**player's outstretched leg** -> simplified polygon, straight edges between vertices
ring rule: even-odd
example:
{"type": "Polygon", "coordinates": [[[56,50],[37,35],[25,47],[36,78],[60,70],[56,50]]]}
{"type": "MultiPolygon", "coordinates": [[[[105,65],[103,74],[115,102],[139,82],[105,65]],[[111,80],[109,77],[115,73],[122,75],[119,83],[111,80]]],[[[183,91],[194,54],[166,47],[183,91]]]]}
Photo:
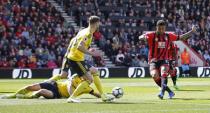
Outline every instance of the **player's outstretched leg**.
{"type": "Polygon", "coordinates": [[[171,78],[173,82],[173,85],[176,90],[178,90],[178,88],[176,84],[177,78],[177,76],[172,76],[171,78]]]}
{"type": "Polygon", "coordinates": [[[150,73],[155,83],[160,87],[161,87],[161,79],[159,75],[159,71],[156,69],[152,69],[154,70],[150,70],[150,73]]]}
{"type": "Polygon", "coordinates": [[[91,74],[89,73],[91,72],[87,72],[86,74],[82,76],[84,80],[83,83],[82,81],[74,91],[72,95],[67,99],[67,102],[71,103],[72,102],[77,103],[82,102],[78,99],[77,98],[78,96],[85,91],[85,88],[86,90],[93,81],[93,78],[91,74]]]}
{"type": "Polygon", "coordinates": [[[166,90],[166,89],[170,90],[167,86],[167,77],[161,77],[161,90],[159,95],[157,96],[161,99],[163,99],[164,94],[166,90]]]}
{"type": "Polygon", "coordinates": [[[165,91],[168,91],[169,95],[169,98],[171,98],[175,95],[170,89],[167,85],[167,79],[169,68],[167,65],[163,65],[162,67],[161,65],[161,90],[159,95],[157,96],[161,99],[163,99],[163,98],[165,91]]]}
{"type": "Polygon", "coordinates": [[[107,102],[111,101],[115,98],[114,97],[108,96],[103,92],[103,89],[102,84],[100,79],[98,70],[96,68],[92,67],[90,69],[91,73],[93,76],[93,81],[95,85],[101,96],[102,100],[102,101],[107,102]]]}
{"type": "MultiPolygon", "coordinates": [[[[159,77],[159,73],[158,70],[155,70],[150,72],[153,79],[157,85],[161,88],[162,84],[161,86],[162,81],[160,75],[159,77]]],[[[166,86],[165,89],[168,93],[171,93],[172,92],[168,86],[166,86]]]]}
{"type": "Polygon", "coordinates": [[[28,93],[32,91],[36,91],[40,89],[41,89],[39,84],[31,84],[33,85],[29,85],[24,87],[20,89],[16,92],[15,93],[10,95],[6,95],[4,98],[10,99],[11,98],[30,98],[30,95],[27,95],[28,93]]]}
{"type": "Polygon", "coordinates": [[[37,98],[41,96],[42,96],[48,99],[52,99],[54,96],[53,92],[49,90],[45,89],[40,89],[40,90],[36,92],[32,95],[31,94],[31,98],[37,98]]]}
{"type": "Polygon", "coordinates": [[[171,70],[170,69],[171,80],[172,78],[173,85],[176,90],[178,90],[178,88],[176,84],[177,79],[177,75],[175,74],[177,74],[177,70],[175,68],[171,70]]]}

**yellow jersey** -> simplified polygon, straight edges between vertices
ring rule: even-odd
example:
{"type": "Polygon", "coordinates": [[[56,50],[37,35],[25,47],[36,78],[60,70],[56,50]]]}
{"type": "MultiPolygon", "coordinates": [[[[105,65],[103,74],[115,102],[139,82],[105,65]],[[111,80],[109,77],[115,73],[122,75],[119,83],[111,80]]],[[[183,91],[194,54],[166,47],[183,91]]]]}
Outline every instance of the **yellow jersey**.
{"type": "Polygon", "coordinates": [[[78,32],[78,34],[70,41],[70,45],[69,45],[70,47],[68,51],[67,58],[68,58],[74,61],[84,61],[84,58],[85,54],[79,50],[78,51],[78,47],[81,43],[83,41],[85,45],[86,50],[87,49],[90,47],[92,40],[92,35],[89,30],[90,29],[86,28],[78,32]]]}
{"type": "Polygon", "coordinates": [[[82,79],[78,76],[73,76],[71,80],[68,80],[60,82],[55,82],[57,83],[58,91],[61,97],[67,98],[71,95],[69,95],[69,91],[68,88],[71,87],[72,89],[72,91],[74,91],[78,85],[82,82],[82,79]]]}
{"type": "Polygon", "coordinates": [[[66,80],[67,81],[59,82],[55,82],[57,83],[58,91],[61,97],[69,98],[68,97],[70,96],[68,90],[68,85],[70,85],[70,81],[66,80]]]}

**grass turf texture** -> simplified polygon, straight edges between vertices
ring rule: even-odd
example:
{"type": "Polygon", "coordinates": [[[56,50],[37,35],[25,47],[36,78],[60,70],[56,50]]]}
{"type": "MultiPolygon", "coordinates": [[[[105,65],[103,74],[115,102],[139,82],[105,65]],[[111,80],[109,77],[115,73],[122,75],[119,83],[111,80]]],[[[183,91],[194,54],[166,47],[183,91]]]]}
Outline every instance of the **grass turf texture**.
{"type": "MultiPolygon", "coordinates": [[[[167,99],[168,94],[165,95],[164,100],[160,100],[156,97],[159,92],[159,89],[154,83],[151,78],[139,78],[137,79],[102,79],[103,84],[106,92],[111,92],[111,89],[116,86],[121,86],[124,90],[124,96],[114,102],[110,103],[104,103],[99,99],[97,99],[89,95],[85,95],[81,96],[83,103],[67,103],[65,99],[51,99],[53,100],[45,99],[0,99],[0,113],[72,113],[133,113],[210,113],[210,78],[181,78],[177,81],[180,89],[179,91],[175,91],[176,95],[174,99],[171,100],[167,99]]],[[[16,80],[0,79],[0,94],[5,94],[10,93],[15,91],[21,87],[29,84],[44,81],[41,79],[20,79],[16,80]]],[[[173,86],[171,81],[169,78],[169,86],[173,86]]]]}

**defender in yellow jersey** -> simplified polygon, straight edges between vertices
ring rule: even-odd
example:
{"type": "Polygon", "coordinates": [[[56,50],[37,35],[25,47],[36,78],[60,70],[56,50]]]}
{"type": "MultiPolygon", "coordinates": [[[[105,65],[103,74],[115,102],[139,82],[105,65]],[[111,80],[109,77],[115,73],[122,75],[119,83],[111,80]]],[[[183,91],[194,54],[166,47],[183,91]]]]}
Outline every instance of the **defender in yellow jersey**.
{"type": "Polygon", "coordinates": [[[78,96],[86,89],[87,89],[92,82],[94,82],[95,85],[101,96],[103,101],[109,101],[113,99],[104,94],[102,87],[101,81],[100,80],[98,71],[95,67],[91,66],[84,61],[84,55],[87,54],[93,56],[100,56],[100,53],[97,51],[92,51],[88,49],[90,46],[92,41],[92,37],[93,33],[99,29],[100,18],[97,16],[90,16],[89,21],[89,26],[78,32],[78,34],[71,40],[64,58],[63,61],[62,65],[62,69],[61,74],[57,75],[55,75],[49,79],[52,80],[58,80],[62,78],[67,78],[68,74],[68,70],[70,69],[75,72],[81,77],[83,78],[83,80],[78,86],[73,93],[70,98],[68,98],[67,102],[81,102],[76,99],[77,95],[78,96]]]}
{"type": "Polygon", "coordinates": [[[99,54],[98,51],[93,51],[89,50],[92,40],[92,37],[93,33],[99,29],[100,19],[99,17],[95,16],[90,16],[89,20],[89,24],[88,27],[82,30],[78,33],[76,37],[73,38],[71,42],[68,50],[66,55],[67,57],[66,63],[67,62],[69,62],[65,64],[70,65],[70,68],[73,70],[80,76],[84,79],[78,86],[73,93],[68,99],[67,102],[81,102],[77,98],[81,92],[84,92],[84,89],[88,88],[91,83],[94,82],[95,85],[101,96],[103,102],[104,101],[105,102],[113,100],[113,98],[108,96],[104,94],[102,87],[102,86],[97,69],[95,67],[91,66],[84,61],[84,58],[85,54],[93,56],[100,56],[100,52],[99,54]]]}
{"type": "MultiPolygon", "coordinates": [[[[84,55],[87,54],[94,56],[99,56],[101,55],[97,52],[88,51],[88,49],[90,46],[92,41],[92,37],[94,32],[99,29],[99,24],[100,18],[96,16],[91,16],[89,19],[89,26],[78,32],[78,34],[73,38],[72,38],[70,42],[63,60],[61,74],[57,75],[55,75],[49,80],[58,80],[62,78],[67,78],[68,74],[68,71],[70,68],[78,73],[79,76],[81,76],[85,75],[88,70],[89,72],[90,65],[85,64],[84,59],[84,55]]],[[[94,81],[92,77],[89,77],[90,82],[94,81]]]]}
{"type": "MultiPolygon", "coordinates": [[[[15,93],[15,94],[5,96],[2,98],[24,98],[28,99],[33,98],[40,98],[38,97],[42,96],[48,99],[64,98],[68,98],[77,87],[79,83],[81,83],[83,80],[79,76],[75,75],[69,80],[63,81],[56,82],[58,81],[45,82],[39,83],[38,83],[26,86],[27,87],[22,88],[15,93]]],[[[90,86],[83,91],[80,95],[83,94],[88,93],[99,98],[100,98],[100,94],[96,93],[90,86]]]]}

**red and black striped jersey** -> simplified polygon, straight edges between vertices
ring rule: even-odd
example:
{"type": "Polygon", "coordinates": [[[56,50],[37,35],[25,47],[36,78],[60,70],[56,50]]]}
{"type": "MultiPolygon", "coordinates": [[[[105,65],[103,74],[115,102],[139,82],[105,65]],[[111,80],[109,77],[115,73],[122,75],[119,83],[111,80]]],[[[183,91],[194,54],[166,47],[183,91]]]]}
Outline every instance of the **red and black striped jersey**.
{"type": "Polygon", "coordinates": [[[158,60],[156,61],[161,60],[169,60],[169,54],[168,49],[170,45],[170,42],[171,44],[173,40],[174,41],[178,40],[178,36],[172,33],[167,33],[159,34],[155,32],[150,32],[152,33],[148,33],[147,32],[146,37],[149,47],[149,56],[148,58],[149,62],[153,59],[158,60]]]}
{"type": "Polygon", "coordinates": [[[178,52],[178,47],[176,46],[177,45],[172,42],[169,47],[169,52],[168,50],[169,54],[168,52],[169,56],[169,60],[177,60],[178,52]]]}

